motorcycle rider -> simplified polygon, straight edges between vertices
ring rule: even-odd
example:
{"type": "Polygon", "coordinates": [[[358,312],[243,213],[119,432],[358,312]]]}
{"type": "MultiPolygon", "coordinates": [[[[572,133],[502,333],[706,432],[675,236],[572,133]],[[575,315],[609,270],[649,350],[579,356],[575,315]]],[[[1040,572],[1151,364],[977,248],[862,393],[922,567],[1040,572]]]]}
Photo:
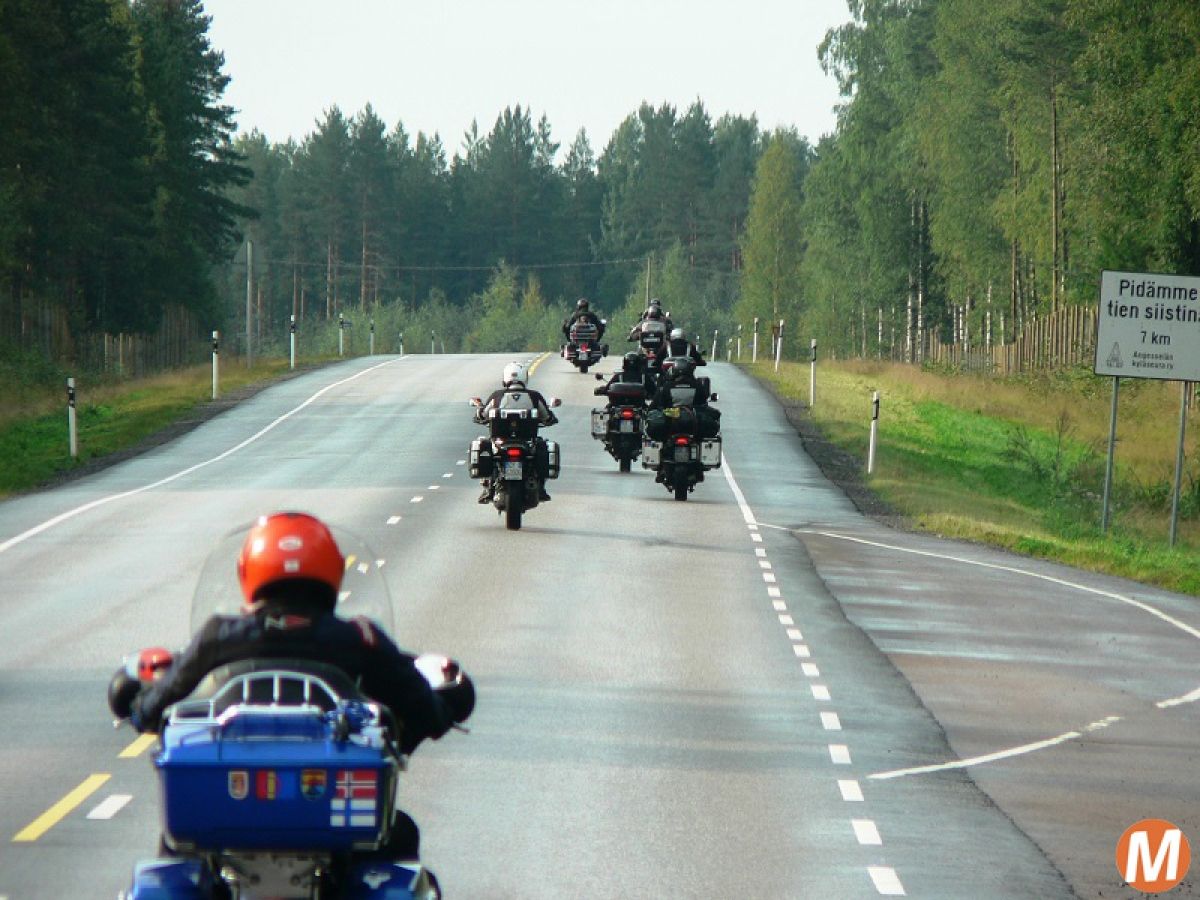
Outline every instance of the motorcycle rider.
{"type": "MultiPolygon", "coordinates": [[[[487,413],[491,410],[517,408],[528,409],[532,411],[540,427],[546,427],[556,424],[558,420],[542,394],[525,386],[527,376],[523,364],[514,361],[506,365],[502,373],[502,387],[492,393],[476,412],[475,421],[481,424],[488,423],[487,413]]],[[[549,450],[545,440],[539,433],[534,442],[534,453],[539,489],[539,500],[546,501],[552,499],[546,489],[545,483],[549,475],[549,450]]],[[[491,501],[493,492],[493,483],[490,479],[485,481],[478,503],[484,505],[491,501]]]]}
{"type": "Polygon", "coordinates": [[[569,341],[571,326],[580,321],[589,322],[597,327],[597,338],[603,337],[606,326],[602,319],[589,309],[589,301],[585,298],[581,298],[577,301],[576,308],[564,322],[562,326],[562,333],[569,341]]]}
{"type": "MultiPolygon", "coordinates": [[[[243,597],[242,616],[212,616],[159,679],[146,684],[133,679],[121,683],[119,674],[110,688],[110,707],[118,717],[127,717],[140,732],[157,732],[168,706],[187,697],[210,671],[235,661],[260,658],[305,659],[332,665],[359,682],[362,693],[390,709],[400,730],[396,740],[402,753],[409,754],[426,738],[438,738],[470,716],[475,700],[474,684],[459,670],[452,686],[434,691],[415,666],[415,656],[399,649],[376,622],[365,618],[346,620],[336,615],[335,609],[346,563],[328,527],[317,518],[301,512],[284,512],[260,517],[247,534],[236,564],[243,597]]],[[[399,812],[388,844],[379,852],[392,859],[418,859],[420,833],[408,815],[399,812]]]]}
{"type": "Polygon", "coordinates": [[[629,332],[628,340],[633,341],[639,340],[643,331],[648,330],[647,323],[652,322],[661,324],[651,326],[655,329],[661,328],[669,332],[673,326],[671,320],[662,310],[657,300],[653,300],[640,319],[629,332]]]}
{"type": "Polygon", "coordinates": [[[608,396],[610,387],[615,383],[634,384],[641,384],[647,398],[653,393],[653,382],[646,371],[645,358],[642,354],[635,352],[629,352],[624,355],[622,362],[622,368],[613,374],[607,383],[594,389],[594,394],[598,396],[608,396]]]}
{"type": "Polygon", "coordinates": [[[694,343],[688,340],[682,328],[676,327],[670,331],[667,343],[667,357],[686,357],[691,359],[695,366],[705,366],[706,362],[702,353],[694,343]]]}

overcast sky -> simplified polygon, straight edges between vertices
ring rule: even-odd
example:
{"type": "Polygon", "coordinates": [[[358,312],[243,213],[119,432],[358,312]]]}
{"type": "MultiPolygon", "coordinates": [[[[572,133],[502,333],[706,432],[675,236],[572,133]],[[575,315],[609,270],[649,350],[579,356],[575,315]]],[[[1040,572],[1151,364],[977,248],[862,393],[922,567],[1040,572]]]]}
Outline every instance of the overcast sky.
{"type": "Polygon", "coordinates": [[[205,0],[212,44],[225,54],[226,72],[233,78],[224,99],[238,110],[238,130],[260,129],[272,142],[305,136],[324,109],[336,103],[349,117],[370,102],[390,129],[401,119],[410,134],[439,132],[449,154],[458,151],[473,118],[485,135],[505,106],[529,106],[535,119],[545,113],[563,150],[584,127],[598,156],[621,121],[643,102],[674,104],[681,112],[699,97],[714,121],[725,113],[756,115],[763,129],[792,125],[813,141],[833,130],[838,97],[834,80],[822,72],[815,52],[827,29],[850,20],[846,0],[457,0],[205,0]]]}

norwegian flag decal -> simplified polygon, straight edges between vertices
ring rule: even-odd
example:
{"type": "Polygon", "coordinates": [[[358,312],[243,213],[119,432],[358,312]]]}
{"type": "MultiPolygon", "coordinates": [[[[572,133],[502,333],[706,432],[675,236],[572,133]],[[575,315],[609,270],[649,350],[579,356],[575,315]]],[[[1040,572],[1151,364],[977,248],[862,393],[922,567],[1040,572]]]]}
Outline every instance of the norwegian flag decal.
{"type": "Polygon", "coordinates": [[[375,827],[377,822],[378,796],[378,773],[373,770],[338,770],[336,774],[334,795],[331,800],[331,814],[330,823],[332,827],[375,827]]]}

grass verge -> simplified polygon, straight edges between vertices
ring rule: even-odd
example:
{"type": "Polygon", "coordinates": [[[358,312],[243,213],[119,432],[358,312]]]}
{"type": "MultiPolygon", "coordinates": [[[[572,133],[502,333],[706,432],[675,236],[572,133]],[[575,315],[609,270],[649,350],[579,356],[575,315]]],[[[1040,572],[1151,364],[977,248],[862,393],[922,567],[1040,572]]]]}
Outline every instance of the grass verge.
{"type": "MultiPolygon", "coordinates": [[[[27,392],[22,412],[9,406],[0,422],[0,498],[43,485],[65,475],[97,467],[100,462],[135,447],[179,423],[204,404],[211,403],[211,367],[203,365],[133,381],[92,382],[80,377],[77,387],[78,458],[70,457],[65,396],[52,400],[47,391],[27,392]]],[[[249,370],[231,358],[221,369],[221,395],[226,398],[280,378],[289,372],[287,360],[263,360],[249,370]]],[[[0,393],[7,386],[0,382],[0,393]]]]}
{"type": "Polygon", "coordinates": [[[772,385],[782,398],[804,404],[801,412],[829,442],[861,462],[858,475],[866,487],[917,529],[993,545],[1200,596],[1200,480],[1194,435],[1185,444],[1187,464],[1176,548],[1167,545],[1178,421],[1179,385],[1159,382],[1123,382],[1110,530],[1104,535],[1099,529],[1111,383],[1080,370],[1028,378],[997,379],[927,371],[893,364],[824,362],[819,367],[815,408],[809,410],[809,365],[784,363],[776,375],[767,363],[749,367],[753,374],[772,385]],[[880,390],[881,402],[875,473],[865,475],[871,393],[880,390]]]}

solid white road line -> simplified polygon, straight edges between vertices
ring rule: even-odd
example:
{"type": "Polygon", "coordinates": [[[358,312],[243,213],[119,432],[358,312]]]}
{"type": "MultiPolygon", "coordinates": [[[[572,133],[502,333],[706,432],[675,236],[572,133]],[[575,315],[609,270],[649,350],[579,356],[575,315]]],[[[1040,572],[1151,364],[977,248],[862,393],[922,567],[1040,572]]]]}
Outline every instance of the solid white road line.
{"type": "Polygon", "coordinates": [[[722,453],[722,470],[747,525],[753,532],[758,530],[757,521],[733,475],[726,456],[722,453]]]}
{"type": "Polygon", "coordinates": [[[822,725],[825,730],[838,731],[842,730],[842,728],[838,714],[834,712],[821,712],[820,715],[822,725]]]}
{"type": "Polygon", "coordinates": [[[851,765],[851,756],[848,746],[843,744],[830,744],[828,747],[832,763],[836,765],[851,765]]]}
{"type": "Polygon", "coordinates": [[[876,825],[872,820],[866,819],[854,819],[851,823],[859,844],[864,845],[882,845],[882,841],[876,825]]]}
{"type": "Polygon", "coordinates": [[[87,511],[115,501],[140,494],[173,482],[203,468],[226,458],[261,438],[280,424],[311,404],[328,391],[361,377],[382,367],[400,361],[400,359],[392,359],[360,371],[354,375],[328,385],[288,412],[280,416],[248,438],[218,455],[184,469],[174,474],[143,486],[115,494],[104,496],[64,512],[0,543],[0,553],[87,511]]]}
{"type": "Polygon", "coordinates": [[[108,797],[89,812],[85,818],[93,820],[106,820],[110,819],[132,800],[132,795],[120,794],[115,794],[108,797]]]}
{"type": "Polygon", "coordinates": [[[906,893],[894,869],[890,867],[876,866],[869,866],[868,872],[877,890],[881,895],[890,896],[905,896],[906,893]]]}
{"type": "Polygon", "coordinates": [[[843,800],[846,802],[864,802],[864,797],[860,786],[857,780],[851,779],[839,779],[837,783],[843,800]]]}

